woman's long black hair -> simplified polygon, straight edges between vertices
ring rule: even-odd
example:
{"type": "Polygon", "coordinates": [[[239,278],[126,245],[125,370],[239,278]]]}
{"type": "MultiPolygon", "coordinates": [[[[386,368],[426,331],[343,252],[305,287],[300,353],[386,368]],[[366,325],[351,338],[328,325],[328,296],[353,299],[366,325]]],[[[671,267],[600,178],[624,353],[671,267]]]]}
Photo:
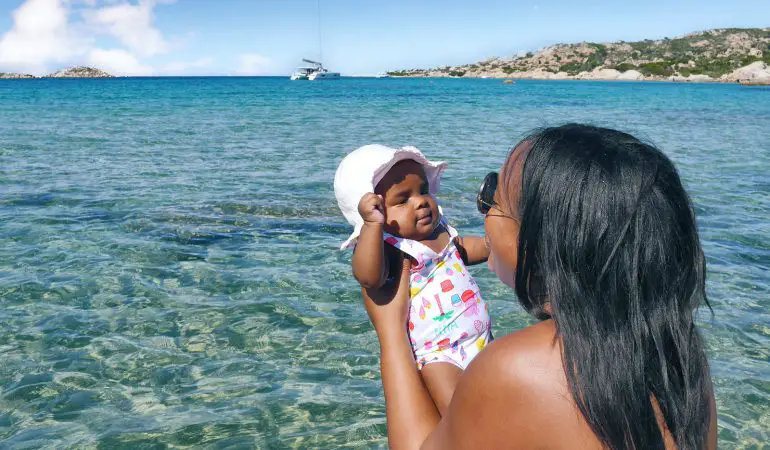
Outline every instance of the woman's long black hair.
{"type": "MultiPolygon", "coordinates": [[[[660,150],[620,131],[575,124],[539,130],[524,140],[530,145],[522,170],[519,209],[521,219],[516,276],[516,293],[524,308],[538,316],[547,316],[545,302],[551,302],[551,314],[563,344],[563,361],[571,394],[585,419],[605,446],[614,449],[665,449],[664,440],[656,413],[657,407],[678,449],[705,449],[710,422],[710,376],[703,343],[694,325],[694,310],[705,301],[705,262],[696,227],[693,209],[673,164],[660,150]]],[[[501,184],[504,188],[520,181],[507,170],[501,184]]]]}

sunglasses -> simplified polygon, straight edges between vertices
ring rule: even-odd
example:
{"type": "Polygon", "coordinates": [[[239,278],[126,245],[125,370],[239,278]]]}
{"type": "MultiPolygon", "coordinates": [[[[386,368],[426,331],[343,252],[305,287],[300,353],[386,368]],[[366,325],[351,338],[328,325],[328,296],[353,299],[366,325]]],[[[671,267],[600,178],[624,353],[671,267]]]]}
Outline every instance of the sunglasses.
{"type": "Polygon", "coordinates": [[[490,172],[485,177],[477,196],[477,207],[479,212],[484,215],[488,214],[489,210],[495,206],[494,196],[498,182],[498,172],[490,172]]]}
{"type": "MultiPolygon", "coordinates": [[[[486,216],[492,208],[500,209],[495,202],[494,197],[498,183],[498,172],[489,172],[486,176],[480,188],[477,198],[477,208],[480,213],[486,216]]],[[[506,214],[499,214],[501,216],[517,220],[513,217],[506,214]]]]}

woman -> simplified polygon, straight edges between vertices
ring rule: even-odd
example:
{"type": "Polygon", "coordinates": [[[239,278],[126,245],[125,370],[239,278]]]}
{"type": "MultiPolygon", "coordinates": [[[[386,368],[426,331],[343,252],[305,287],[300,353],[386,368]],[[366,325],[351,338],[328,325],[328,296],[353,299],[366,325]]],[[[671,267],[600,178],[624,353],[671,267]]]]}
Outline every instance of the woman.
{"type": "Polygon", "coordinates": [[[501,338],[484,350],[461,376],[447,414],[441,419],[417,372],[404,325],[407,312],[408,261],[390,297],[371,299],[364,291],[365,302],[381,346],[381,366],[390,444],[393,448],[478,449],[521,448],[716,449],[716,417],[711,380],[703,344],[693,322],[694,309],[705,299],[705,264],[689,199],[670,160],[663,153],[627,134],[613,130],[573,124],[541,130],[515,146],[498,175],[489,174],[478,199],[491,249],[489,265],[502,282],[515,289],[520,304],[541,322],[501,338]]]}

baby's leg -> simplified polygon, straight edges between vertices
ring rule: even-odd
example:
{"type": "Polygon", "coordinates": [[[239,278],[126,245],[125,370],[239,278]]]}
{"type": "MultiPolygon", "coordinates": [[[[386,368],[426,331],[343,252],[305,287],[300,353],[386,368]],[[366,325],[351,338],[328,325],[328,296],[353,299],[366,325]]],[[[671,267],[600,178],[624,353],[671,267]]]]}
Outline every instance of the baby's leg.
{"type": "Polygon", "coordinates": [[[445,362],[434,362],[424,366],[421,372],[425,383],[434,402],[442,417],[445,416],[456,386],[462,373],[462,369],[451,363],[445,362]]]}

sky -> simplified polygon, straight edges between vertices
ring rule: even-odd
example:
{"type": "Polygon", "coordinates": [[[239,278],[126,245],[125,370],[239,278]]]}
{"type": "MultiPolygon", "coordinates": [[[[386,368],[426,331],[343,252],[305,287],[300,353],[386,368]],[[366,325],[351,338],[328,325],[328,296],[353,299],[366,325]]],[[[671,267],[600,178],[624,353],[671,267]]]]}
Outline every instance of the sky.
{"type": "Polygon", "coordinates": [[[72,65],[95,66],[116,75],[139,76],[220,75],[287,75],[306,58],[322,58],[325,66],[344,75],[369,75],[390,70],[433,67],[475,62],[493,56],[511,56],[561,42],[609,42],[672,37],[696,31],[727,27],[770,27],[770,1],[654,0],[639,2],[592,0],[573,1],[437,0],[0,0],[0,72],[21,72],[42,75],[72,65]]]}

